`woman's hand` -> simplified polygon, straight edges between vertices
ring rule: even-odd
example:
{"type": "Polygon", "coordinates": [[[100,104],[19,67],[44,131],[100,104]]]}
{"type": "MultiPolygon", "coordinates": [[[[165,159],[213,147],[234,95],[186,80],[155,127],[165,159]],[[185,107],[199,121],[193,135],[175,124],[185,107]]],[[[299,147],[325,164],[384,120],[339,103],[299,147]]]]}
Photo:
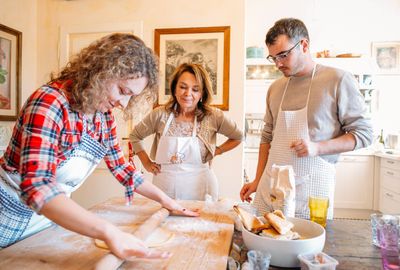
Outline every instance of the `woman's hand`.
{"type": "Polygon", "coordinates": [[[161,167],[161,165],[156,163],[157,162],[154,162],[150,160],[149,161],[143,164],[143,165],[147,171],[155,175],[158,175],[156,174],[160,173],[161,167]]]}
{"type": "Polygon", "coordinates": [[[122,259],[126,259],[133,256],[143,258],[158,258],[165,259],[170,257],[172,253],[157,251],[159,250],[150,249],[139,239],[133,235],[122,231],[115,226],[111,226],[107,233],[106,237],[104,240],[112,253],[118,257],[122,259]]]}
{"type": "Polygon", "coordinates": [[[240,192],[240,197],[242,201],[252,202],[250,201],[253,199],[249,196],[257,190],[258,182],[254,181],[253,182],[245,184],[242,188],[240,192]]]}

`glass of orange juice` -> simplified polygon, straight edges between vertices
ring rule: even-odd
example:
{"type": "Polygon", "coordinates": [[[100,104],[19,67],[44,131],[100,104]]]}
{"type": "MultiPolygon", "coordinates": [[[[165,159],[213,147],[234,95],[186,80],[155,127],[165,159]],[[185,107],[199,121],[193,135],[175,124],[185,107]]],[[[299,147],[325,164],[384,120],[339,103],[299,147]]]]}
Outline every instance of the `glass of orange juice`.
{"type": "Polygon", "coordinates": [[[329,199],[328,197],[324,197],[310,196],[309,199],[310,219],[310,220],[315,222],[323,226],[324,227],[326,227],[327,214],[329,205],[329,199]]]}

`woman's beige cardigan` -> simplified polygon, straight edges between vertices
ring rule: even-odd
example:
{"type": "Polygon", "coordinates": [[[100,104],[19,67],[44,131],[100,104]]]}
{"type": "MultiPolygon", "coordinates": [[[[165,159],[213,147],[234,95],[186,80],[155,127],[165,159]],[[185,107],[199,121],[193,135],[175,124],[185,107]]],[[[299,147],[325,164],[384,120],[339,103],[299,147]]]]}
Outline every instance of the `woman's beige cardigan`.
{"type": "MultiPolygon", "coordinates": [[[[215,152],[217,132],[231,139],[243,141],[243,132],[238,128],[236,123],[230,119],[226,117],[224,113],[219,109],[213,108],[211,115],[207,115],[198,123],[200,126],[200,130],[197,135],[199,138],[205,145],[208,151],[206,158],[206,162],[213,158],[215,152]]],[[[134,152],[137,153],[144,150],[143,139],[155,133],[155,135],[150,154],[150,158],[154,160],[156,153],[159,141],[169,115],[164,106],[162,106],[155,109],[151,112],[139,123],[134,127],[129,137],[132,144],[134,152]]]]}

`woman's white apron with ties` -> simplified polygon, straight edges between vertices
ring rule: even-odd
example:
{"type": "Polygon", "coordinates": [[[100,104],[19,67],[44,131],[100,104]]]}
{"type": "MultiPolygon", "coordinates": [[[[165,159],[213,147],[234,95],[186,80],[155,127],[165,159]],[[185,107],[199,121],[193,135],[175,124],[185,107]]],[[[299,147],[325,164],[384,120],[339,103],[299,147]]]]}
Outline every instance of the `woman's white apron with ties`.
{"type": "Polygon", "coordinates": [[[273,164],[280,165],[292,165],[295,173],[296,185],[296,207],[295,216],[301,218],[309,219],[309,213],[308,200],[309,196],[324,196],[329,197],[328,219],[333,219],[333,207],[335,176],[335,169],[334,164],[329,163],[319,156],[313,157],[297,157],[295,151],[289,148],[292,142],[299,139],[310,140],[307,113],[312,83],[315,74],[316,66],[314,66],[308,91],[307,103],[303,109],[291,111],[282,111],[282,104],[290,81],[290,77],[286,84],[279,108],[276,124],[266,167],[258,185],[254,203],[260,213],[273,211],[270,194],[271,186],[271,169],[273,164]]]}
{"type": "Polygon", "coordinates": [[[155,162],[161,165],[161,172],[153,176],[153,184],[157,186],[172,198],[183,200],[205,200],[207,193],[214,200],[218,200],[218,190],[217,179],[214,173],[210,168],[208,163],[203,163],[200,152],[199,139],[197,136],[197,117],[195,117],[192,134],[192,136],[183,137],[177,136],[165,136],[174,117],[173,113],[171,113],[164,128],[162,135],[160,138],[156,154],[155,162]]]}
{"type": "MultiPolygon", "coordinates": [[[[24,238],[50,226],[52,222],[44,216],[36,213],[21,201],[21,191],[19,187],[21,181],[19,173],[8,173],[0,167],[0,249],[8,246],[24,238]]],[[[101,137],[102,143],[94,139],[86,132],[87,127],[86,118],[84,116],[83,131],[82,136],[78,146],[70,151],[72,152],[68,154],[68,158],[57,166],[56,175],[56,182],[65,192],[68,196],[82,185],[84,181],[93,171],[106,154],[108,150],[106,144],[101,137]]],[[[104,120],[100,114],[102,130],[104,130],[104,120]]]]}

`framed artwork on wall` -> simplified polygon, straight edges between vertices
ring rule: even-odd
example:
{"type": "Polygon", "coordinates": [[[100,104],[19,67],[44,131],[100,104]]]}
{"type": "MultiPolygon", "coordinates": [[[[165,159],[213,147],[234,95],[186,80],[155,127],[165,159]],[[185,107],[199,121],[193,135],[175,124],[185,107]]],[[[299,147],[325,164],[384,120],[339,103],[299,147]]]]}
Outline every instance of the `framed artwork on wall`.
{"type": "Polygon", "coordinates": [[[376,42],[372,43],[372,56],[375,60],[378,68],[377,73],[380,74],[400,74],[400,41],[398,42],[376,42]]]}
{"type": "Polygon", "coordinates": [[[202,64],[211,77],[213,89],[213,100],[212,105],[224,110],[229,110],[229,86],[230,40],[230,26],[220,26],[218,27],[180,28],[156,29],[154,38],[155,42],[154,49],[160,60],[160,67],[161,79],[159,87],[158,100],[158,104],[164,104],[169,100],[171,93],[169,86],[169,79],[176,67],[185,62],[202,64]]]}
{"type": "Polygon", "coordinates": [[[1,24],[0,25],[0,121],[16,121],[19,111],[20,104],[19,100],[21,95],[21,65],[22,37],[22,33],[16,30],[1,24]]]}

